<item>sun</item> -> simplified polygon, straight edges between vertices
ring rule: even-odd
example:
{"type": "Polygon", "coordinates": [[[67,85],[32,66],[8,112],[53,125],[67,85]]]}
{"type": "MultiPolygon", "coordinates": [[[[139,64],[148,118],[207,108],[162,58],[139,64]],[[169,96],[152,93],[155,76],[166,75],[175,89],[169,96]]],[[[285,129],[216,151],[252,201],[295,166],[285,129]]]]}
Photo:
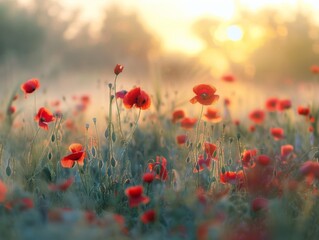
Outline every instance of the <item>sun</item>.
{"type": "Polygon", "coordinates": [[[244,34],[243,31],[241,27],[237,25],[230,25],[232,26],[228,26],[226,30],[226,34],[228,39],[235,42],[238,41],[240,41],[243,37],[244,34]]]}

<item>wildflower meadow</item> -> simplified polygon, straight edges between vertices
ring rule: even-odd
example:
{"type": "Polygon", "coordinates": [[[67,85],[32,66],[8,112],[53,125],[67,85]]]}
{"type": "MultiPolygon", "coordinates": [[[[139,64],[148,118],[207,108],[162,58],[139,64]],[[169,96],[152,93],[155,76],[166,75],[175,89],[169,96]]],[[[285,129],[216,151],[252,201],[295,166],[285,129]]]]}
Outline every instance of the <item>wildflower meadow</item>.
{"type": "MultiPolygon", "coordinates": [[[[232,105],[236,100],[226,95],[210,81],[200,82],[188,90],[193,97],[182,99],[186,103],[178,107],[171,98],[158,99],[152,92],[144,90],[143,84],[119,88],[121,77],[126,68],[120,64],[109,70],[115,78],[105,82],[102,104],[106,106],[106,113],[98,114],[92,105],[90,94],[79,96],[64,96],[62,100],[47,99],[38,101],[39,91],[46,86],[39,77],[23,80],[8,99],[0,98],[5,103],[5,109],[1,109],[0,130],[0,239],[202,239],[244,239],[317,239],[319,235],[319,193],[318,189],[319,171],[318,100],[316,96],[296,105],[293,96],[283,99],[269,94],[262,105],[253,110],[241,105],[241,111],[246,118],[239,120],[234,118],[232,105]],[[166,104],[166,112],[158,111],[156,105],[160,100],[166,104]],[[26,103],[31,109],[24,108],[26,103]]],[[[228,74],[218,80],[230,86],[237,83],[236,75],[228,74]]],[[[316,82],[319,78],[319,65],[313,65],[310,70],[316,82]]]]}

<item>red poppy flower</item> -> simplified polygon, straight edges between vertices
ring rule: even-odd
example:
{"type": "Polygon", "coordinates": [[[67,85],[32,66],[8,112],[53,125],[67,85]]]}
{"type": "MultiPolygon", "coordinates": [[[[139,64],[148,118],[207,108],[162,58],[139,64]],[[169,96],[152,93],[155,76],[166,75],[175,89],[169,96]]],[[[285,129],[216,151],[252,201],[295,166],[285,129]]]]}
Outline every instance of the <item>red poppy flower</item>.
{"type": "Polygon", "coordinates": [[[196,95],[189,101],[193,104],[196,104],[194,103],[198,102],[203,105],[210,105],[218,101],[219,97],[218,95],[215,95],[216,89],[215,87],[205,84],[201,84],[196,86],[193,88],[193,91],[196,95]]]}
{"type": "Polygon", "coordinates": [[[307,107],[299,106],[297,110],[299,115],[308,116],[310,112],[310,111],[309,107],[307,107]]]}
{"type": "Polygon", "coordinates": [[[117,75],[121,73],[123,70],[124,68],[125,67],[119,64],[117,64],[114,69],[114,73],[117,75]]]}
{"type": "Polygon", "coordinates": [[[27,94],[29,94],[33,92],[40,87],[39,80],[35,78],[31,79],[27,81],[21,85],[21,90],[24,92],[25,96],[26,98],[27,94]]]}
{"type": "Polygon", "coordinates": [[[145,182],[149,184],[152,183],[155,177],[154,173],[150,172],[147,172],[146,174],[145,172],[142,178],[144,183],[145,182]]]}
{"type": "Polygon", "coordinates": [[[253,167],[254,165],[254,161],[257,154],[257,150],[255,149],[251,149],[253,150],[245,150],[242,154],[242,162],[243,166],[248,167],[253,167]]]}
{"type": "Polygon", "coordinates": [[[178,135],[176,138],[177,143],[180,145],[185,144],[187,140],[187,135],[183,134],[182,135],[178,135]]]}
{"type": "Polygon", "coordinates": [[[267,99],[265,104],[266,108],[267,111],[271,112],[275,112],[277,109],[277,107],[279,100],[278,98],[270,98],[268,99],[267,99]]]}
{"type": "Polygon", "coordinates": [[[249,126],[249,130],[248,128],[249,132],[251,132],[251,133],[255,132],[256,128],[255,125],[253,125],[249,126]]]}
{"type": "Polygon", "coordinates": [[[291,105],[291,100],[287,99],[282,99],[284,100],[279,100],[278,105],[277,103],[277,108],[279,111],[283,111],[291,108],[292,104],[291,105]]]}
{"type": "Polygon", "coordinates": [[[204,114],[207,119],[213,121],[211,122],[215,122],[216,123],[221,121],[222,119],[222,117],[221,117],[218,109],[211,108],[207,108],[206,113],[204,114]]]}
{"type": "Polygon", "coordinates": [[[126,90],[123,90],[116,92],[116,98],[118,98],[123,99],[125,96],[127,92],[126,90]]]}
{"type": "Polygon", "coordinates": [[[319,164],[318,162],[314,162],[309,160],[304,163],[303,164],[300,168],[299,170],[301,174],[305,177],[308,184],[312,184],[315,178],[318,179],[319,179],[319,164]]]}
{"type": "Polygon", "coordinates": [[[180,120],[184,118],[185,116],[185,112],[182,110],[175,110],[172,115],[172,122],[175,123],[180,120]]]}
{"type": "Polygon", "coordinates": [[[90,101],[90,96],[86,95],[81,96],[81,100],[80,98],[82,104],[87,105],[89,104],[91,100],[90,101]]]}
{"type": "Polygon", "coordinates": [[[268,200],[264,198],[260,197],[258,197],[254,199],[251,203],[251,209],[255,212],[265,209],[269,208],[268,207],[268,200]]]}
{"type": "Polygon", "coordinates": [[[266,166],[270,164],[271,162],[271,158],[269,156],[265,155],[259,155],[256,161],[257,163],[258,164],[262,166],[266,166]]]}
{"type": "Polygon", "coordinates": [[[124,96],[123,101],[125,107],[129,109],[133,107],[135,105],[136,107],[141,109],[144,110],[149,108],[151,104],[151,100],[148,94],[142,90],[138,87],[131,90],[124,96]]]}
{"type": "Polygon", "coordinates": [[[206,153],[209,157],[213,157],[216,150],[217,150],[217,146],[215,144],[207,142],[204,143],[204,148],[206,153]]]}
{"type": "Polygon", "coordinates": [[[319,66],[317,65],[312,65],[310,69],[313,74],[318,74],[319,72],[319,66]]]}
{"type": "Polygon", "coordinates": [[[195,125],[197,121],[197,119],[195,118],[190,118],[186,117],[182,119],[180,123],[181,123],[181,127],[183,127],[185,129],[192,129],[195,125]]]}
{"type": "Polygon", "coordinates": [[[69,178],[63,182],[58,184],[51,184],[48,186],[49,190],[54,191],[59,191],[63,192],[67,190],[73,183],[74,181],[74,177],[71,177],[69,178]]]}
{"type": "Polygon", "coordinates": [[[275,138],[273,139],[277,141],[283,139],[284,137],[284,130],[281,128],[271,128],[270,131],[271,135],[275,138]]]}
{"type": "Polygon", "coordinates": [[[285,145],[282,145],[281,148],[281,158],[283,161],[288,160],[286,159],[293,155],[294,146],[289,144],[285,145]]]}
{"type": "Polygon", "coordinates": [[[168,176],[167,165],[167,161],[165,157],[161,156],[156,156],[156,162],[154,163],[149,163],[148,166],[150,172],[155,172],[156,174],[155,178],[161,180],[167,180],[168,176]]]}
{"type": "Polygon", "coordinates": [[[47,109],[43,107],[41,107],[38,112],[38,113],[35,117],[35,121],[38,121],[39,127],[44,128],[42,129],[48,130],[48,123],[54,121],[55,119],[52,113],[47,109]]]}
{"type": "Polygon", "coordinates": [[[24,211],[30,209],[34,207],[34,204],[32,199],[27,197],[23,197],[25,198],[16,199],[11,201],[7,203],[6,203],[5,207],[9,210],[13,209],[14,208],[19,210],[20,211],[24,211]]]}
{"type": "Polygon", "coordinates": [[[197,164],[193,170],[193,173],[197,173],[202,171],[206,168],[210,168],[211,166],[211,164],[212,158],[208,156],[207,155],[206,160],[203,155],[199,155],[198,159],[197,164]]]}
{"type": "Polygon", "coordinates": [[[265,114],[263,110],[256,110],[252,111],[249,115],[249,118],[256,124],[261,124],[263,123],[265,118],[265,114]]]}
{"type": "Polygon", "coordinates": [[[144,196],[143,193],[143,187],[139,185],[137,186],[128,187],[125,191],[125,195],[129,198],[129,204],[130,208],[137,207],[141,204],[146,204],[150,201],[149,197],[144,196]]]}
{"type": "Polygon", "coordinates": [[[141,218],[140,218],[143,223],[146,224],[155,222],[156,218],[156,214],[155,210],[151,209],[146,211],[141,215],[141,218]]]}
{"type": "Polygon", "coordinates": [[[9,115],[11,115],[15,113],[16,111],[16,107],[14,106],[10,106],[7,111],[9,115]]]}
{"type": "Polygon", "coordinates": [[[82,145],[78,143],[74,143],[69,146],[69,149],[72,153],[64,157],[61,161],[61,163],[62,167],[67,168],[72,168],[75,164],[76,162],[81,166],[85,165],[84,164],[84,159],[86,155],[86,153],[82,145]]]}
{"type": "Polygon", "coordinates": [[[226,106],[230,106],[231,102],[229,98],[225,98],[224,101],[224,105],[226,106]]]}
{"type": "Polygon", "coordinates": [[[0,180],[0,203],[4,202],[4,201],[6,197],[7,192],[7,188],[5,184],[0,180]]]}
{"type": "Polygon", "coordinates": [[[221,79],[226,82],[234,82],[236,79],[234,75],[230,74],[226,74],[222,76],[221,79]]]}
{"type": "Polygon", "coordinates": [[[308,131],[312,133],[313,131],[314,133],[314,127],[313,126],[309,126],[308,129],[308,131]]]}
{"type": "Polygon", "coordinates": [[[238,185],[242,184],[242,183],[244,179],[243,171],[242,170],[237,172],[229,171],[220,174],[220,182],[225,184],[226,183],[234,184],[238,185]]]}

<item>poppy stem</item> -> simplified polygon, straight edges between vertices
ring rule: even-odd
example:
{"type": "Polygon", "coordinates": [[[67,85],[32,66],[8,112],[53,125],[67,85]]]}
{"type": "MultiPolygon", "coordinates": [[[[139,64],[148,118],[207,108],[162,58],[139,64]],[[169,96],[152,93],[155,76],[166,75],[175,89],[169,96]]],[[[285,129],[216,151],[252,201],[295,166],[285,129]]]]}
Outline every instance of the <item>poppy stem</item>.
{"type": "Polygon", "coordinates": [[[39,132],[40,128],[41,127],[38,127],[36,132],[32,140],[31,141],[30,145],[30,149],[28,157],[28,165],[31,166],[31,157],[33,149],[34,143],[35,140],[39,132]]]}
{"type": "Polygon", "coordinates": [[[118,75],[115,75],[114,84],[114,92],[115,100],[117,111],[118,126],[121,139],[124,139],[124,136],[122,131],[121,120],[119,105],[117,99],[116,94],[117,90],[116,85],[118,75]]]}
{"type": "Polygon", "coordinates": [[[241,163],[241,167],[244,175],[245,183],[247,183],[247,178],[243,163],[242,151],[241,146],[240,139],[240,135],[238,135],[237,138],[237,142],[238,150],[239,158],[241,163]]]}
{"type": "Polygon", "coordinates": [[[138,114],[138,115],[135,121],[131,131],[129,134],[129,135],[125,141],[124,140],[123,150],[121,154],[120,160],[121,158],[122,160],[122,156],[123,157],[132,138],[134,133],[136,130],[138,125],[138,121],[140,117],[141,113],[141,109],[140,107],[138,114]]]}
{"type": "Polygon", "coordinates": [[[112,115],[112,101],[113,99],[111,86],[110,85],[112,84],[109,84],[109,110],[108,127],[108,142],[109,160],[109,164],[106,164],[106,175],[108,172],[108,167],[111,167],[111,160],[113,156],[113,143],[112,136],[113,132],[112,115]]]}
{"type": "MultiPolygon", "coordinates": [[[[198,144],[199,138],[199,132],[200,124],[203,112],[204,106],[205,105],[202,105],[201,110],[197,123],[196,127],[195,144],[194,143],[195,147],[195,167],[199,166],[198,165],[198,148],[199,142],[198,144]]],[[[197,187],[199,187],[200,177],[200,172],[198,169],[197,174],[197,187]]]]}

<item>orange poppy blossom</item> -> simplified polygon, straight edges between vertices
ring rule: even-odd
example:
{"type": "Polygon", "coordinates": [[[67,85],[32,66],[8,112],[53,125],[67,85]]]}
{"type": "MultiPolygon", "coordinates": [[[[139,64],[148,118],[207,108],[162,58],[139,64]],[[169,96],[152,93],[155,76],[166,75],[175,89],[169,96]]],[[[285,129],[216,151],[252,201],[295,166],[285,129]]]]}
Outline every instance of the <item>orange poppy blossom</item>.
{"type": "Polygon", "coordinates": [[[125,107],[129,109],[133,107],[134,106],[143,110],[145,110],[149,108],[151,104],[151,100],[148,94],[144,91],[139,88],[141,87],[136,87],[138,88],[133,88],[133,89],[126,93],[123,99],[123,103],[125,107]]]}
{"type": "Polygon", "coordinates": [[[65,191],[72,185],[74,181],[74,177],[73,176],[69,178],[63,182],[58,184],[52,184],[48,185],[49,190],[54,191],[61,191],[61,192],[65,191]]]}
{"type": "Polygon", "coordinates": [[[197,95],[190,99],[190,101],[193,105],[194,104],[198,102],[203,105],[210,105],[218,101],[219,97],[219,95],[215,95],[216,89],[216,88],[207,84],[199,84],[193,88],[193,92],[197,95]]]}
{"type": "Polygon", "coordinates": [[[37,80],[37,78],[33,78],[29,80],[22,84],[21,85],[21,89],[24,93],[26,98],[28,96],[26,95],[32,93],[41,86],[40,85],[38,78],[37,80]]]}
{"type": "Polygon", "coordinates": [[[35,121],[38,121],[39,127],[44,128],[42,129],[48,130],[48,123],[54,121],[55,119],[55,118],[51,112],[47,109],[43,107],[41,107],[38,112],[36,116],[35,117],[35,121]]]}
{"type": "Polygon", "coordinates": [[[69,146],[69,149],[72,153],[64,157],[61,161],[61,166],[64,168],[72,168],[75,164],[76,162],[81,166],[85,165],[84,164],[84,159],[86,155],[86,153],[82,145],[78,143],[74,143],[69,146]]]}
{"type": "Polygon", "coordinates": [[[129,204],[130,208],[137,207],[141,204],[147,204],[150,200],[150,198],[143,195],[143,187],[139,185],[135,186],[128,187],[125,191],[125,195],[128,197],[129,201],[129,204]]]}

